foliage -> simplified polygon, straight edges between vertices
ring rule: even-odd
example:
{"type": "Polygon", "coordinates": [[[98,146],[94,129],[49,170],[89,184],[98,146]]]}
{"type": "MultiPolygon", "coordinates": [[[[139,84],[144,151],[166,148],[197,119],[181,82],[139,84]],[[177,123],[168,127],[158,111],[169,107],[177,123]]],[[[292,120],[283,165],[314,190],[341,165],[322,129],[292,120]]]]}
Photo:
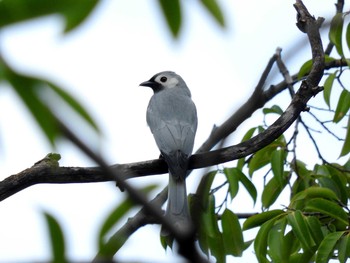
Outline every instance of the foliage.
{"type": "MultiPolygon", "coordinates": [[[[247,157],[237,161],[236,166],[209,173],[211,176],[222,173],[227,177],[226,184],[221,185],[222,190],[231,196],[223,201],[229,203],[238,193],[238,184],[240,180],[255,202],[257,191],[253,184],[243,183],[242,178],[251,178],[264,168],[266,181],[264,188],[261,194],[262,212],[256,214],[252,214],[244,220],[242,228],[237,226],[238,217],[234,214],[234,209],[225,208],[222,212],[223,204],[216,204],[213,188],[209,188],[209,206],[203,211],[199,237],[199,244],[204,252],[215,257],[218,262],[226,262],[221,254],[240,256],[251,240],[243,242],[241,233],[258,227],[257,235],[254,241],[254,248],[258,262],[327,262],[332,258],[337,258],[341,262],[346,262],[350,255],[349,236],[349,224],[350,210],[347,205],[350,197],[350,160],[340,163],[330,163],[326,161],[318,147],[318,143],[311,133],[312,128],[306,125],[301,115],[294,130],[301,126],[306,130],[315,148],[322,164],[315,164],[311,170],[299,159],[295,150],[297,145],[298,132],[294,132],[289,138],[282,136],[266,147],[247,157]],[[290,203],[283,209],[271,209],[281,194],[286,191],[290,193],[290,203]],[[226,221],[230,213],[231,228],[223,227],[226,221]],[[223,240],[227,240],[232,248],[227,249],[223,244],[223,240]],[[210,226],[205,227],[205,222],[210,222],[210,226]],[[214,238],[215,242],[207,241],[214,238]]],[[[329,69],[324,78],[324,101],[327,108],[311,107],[315,111],[327,111],[331,114],[330,121],[321,121],[316,114],[311,113],[327,134],[343,143],[338,157],[349,157],[350,131],[349,114],[350,102],[349,91],[342,81],[342,73],[350,69],[346,66],[342,68],[329,69]],[[338,126],[338,130],[344,129],[339,124],[345,125],[345,135],[338,137],[326,126],[332,122],[338,126]],[[331,104],[331,97],[340,94],[335,105],[331,104]]],[[[349,31],[350,25],[344,22],[344,14],[336,14],[331,23],[329,34],[329,38],[336,48],[337,57],[326,56],[325,61],[327,63],[337,60],[349,61],[344,56],[344,50],[350,48],[350,36],[349,31]],[[343,35],[343,28],[347,28],[344,42],[343,35]]],[[[311,70],[312,61],[310,60],[303,64],[298,75],[299,81],[311,70]]],[[[269,108],[261,110],[265,116],[269,114],[279,114],[283,112],[277,104],[269,108]]],[[[249,129],[242,140],[246,140],[252,137],[254,133],[263,131],[266,127],[258,126],[249,129]]]]}
{"type": "MultiPolygon", "coordinates": [[[[349,211],[348,202],[350,195],[350,160],[343,162],[327,162],[318,148],[318,143],[312,134],[312,130],[300,116],[296,124],[295,132],[288,137],[283,135],[266,147],[247,157],[237,160],[234,166],[212,171],[203,176],[196,193],[189,197],[192,217],[198,228],[198,243],[204,254],[215,257],[218,262],[225,262],[228,255],[238,257],[253,243],[257,259],[261,262],[326,262],[331,258],[338,258],[340,262],[346,262],[350,255],[349,211]],[[298,127],[303,127],[314,145],[321,163],[315,164],[311,168],[299,159],[295,150],[298,142],[298,127]],[[230,204],[243,188],[247,191],[254,203],[261,198],[262,210],[244,217],[236,213],[230,204]],[[260,194],[251,180],[263,170],[266,171],[264,189],[260,194]],[[290,193],[290,202],[283,208],[273,206],[284,191],[290,193]],[[244,240],[244,233],[251,229],[258,229],[255,240],[244,240]],[[214,183],[221,174],[226,178],[221,185],[214,187],[214,183]],[[225,193],[225,200],[218,204],[217,197],[218,193],[225,193]]],[[[0,56],[0,81],[9,83],[32,114],[52,145],[61,134],[55,113],[43,99],[43,93],[50,89],[58,100],[63,101],[87,123],[96,130],[100,129],[81,104],[62,88],[51,82],[39,77],[27,76],[15,71],[0,56]]],[[[342,82],[343,73],[349,70],[348,66],[330,67],[324,78],[324,90],[323,97],[326,108],[312,107],[315,112],[326,111],[332,115],[329,121],[321,121],[317,114],[309,113],[319,123],[326,135],[338,139],[342,144],[338,157],[348,158],[350,151],[350,91],[342,82]],[[342,136],[337,136],[327,125],[332,122],[336,128],[343,129],[342,136]],[[338,95],[335,106],[330,99],[338,95]]],[[[42,16],[56,14],[64,18],[65,22],[64,32],[67,33],[79,26],[93,11],[98,1],[92,0],[77,3],[73,1],[9,0],[1,0],[0,5],[0,29],[9,25],[42,16]]],[[[135,204],[126,198],[111,213],[102,225],[98,237],[99,257],[110,259],[123,246],[131,233],[125,232],[121,235],[113,235],[108,239],[108,235],[115,230],[117,224],[135,204]]],[[[337,13],[332,20],[329,31],[329,40],[335,47],[337,53],[333,58],[328,53],[324,62],[342,61],[350,65],[345,55],[350,46],[350,25],[343,17],[348,14],[337,13]]],[[[182,11],[184,5],[182,1],[169,1],[159,0],[158,2],[172,35],[178,38],[182,24],[183,18],[182,11]]],[[[53,261],[59,262],[66,261],[64,235],[58,222],[51,214],[44,213],[49,230],[52,247],[53,261]]],[[[225,26],[224,14],[216,0],[202,0],[201,4],[221,27],[225,26]]],[[[312,63],[310,59],[301,65],[296,85],[309,73],[312,63]]],[[[243,137],[242,142],[266,129],[266,123],[249,129],[243,137]]],[[[265,117],[274,114],[280,115],[283,111],[278,104],[261,110],[265,117]]],[[[153,187],[142,190],[149,192],[153,187]]]]}

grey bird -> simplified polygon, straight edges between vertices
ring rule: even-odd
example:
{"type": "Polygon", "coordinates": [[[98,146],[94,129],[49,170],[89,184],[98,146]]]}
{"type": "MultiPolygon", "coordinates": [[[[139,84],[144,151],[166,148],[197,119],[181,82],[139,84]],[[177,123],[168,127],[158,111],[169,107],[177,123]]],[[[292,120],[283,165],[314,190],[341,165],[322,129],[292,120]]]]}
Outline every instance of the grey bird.
{"type": "Polygon", "coordinates": [[[168,195],[168,201],[165,215],[173,222],[174,226],[180,230],[185,230],[190,223],[185,181],[188,167],[188,161],[193,149],[195,136],[197,128],[197,113],[195,105],[191,98],[191,92],[182,78],[174,72],[169,71],[165,71],[154,75],[151,79],[140,84],[140,86],[146,86],[152,88],[154,93],[150,100],[147,110],[147,122],[153,135],[157,145],[162,155],[168,166],[169,172],[168,195]]]}

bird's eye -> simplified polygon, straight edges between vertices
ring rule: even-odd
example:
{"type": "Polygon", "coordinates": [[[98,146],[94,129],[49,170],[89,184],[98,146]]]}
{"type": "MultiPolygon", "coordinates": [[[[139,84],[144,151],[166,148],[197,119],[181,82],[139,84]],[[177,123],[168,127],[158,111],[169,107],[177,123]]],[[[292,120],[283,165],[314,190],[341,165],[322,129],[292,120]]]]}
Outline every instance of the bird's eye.
{"type": "Polygon", "coordinates": [[[167,81],[167,77],[163,77],[165,76],[161,77],[160,81],[164,83],[167,81]]]}

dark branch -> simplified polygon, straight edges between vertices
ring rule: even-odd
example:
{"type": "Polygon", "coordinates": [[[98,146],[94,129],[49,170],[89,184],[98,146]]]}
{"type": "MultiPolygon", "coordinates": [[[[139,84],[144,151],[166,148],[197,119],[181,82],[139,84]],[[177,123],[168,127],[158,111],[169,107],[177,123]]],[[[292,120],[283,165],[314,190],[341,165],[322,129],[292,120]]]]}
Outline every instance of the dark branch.
{"type": "MultiPolygon", "coordinates": [[[[322,19],[315,20],[307,11],[300,1],[296,2],[295,6],[300,16],[299,25],[308,35],[310,42],[314,61],[312,69],[306,80],[302,84],[299,90],[284,114],[272,125],[264,132],[247,141],[234,146],[228,147],[214,151],[191,155],[189,168],[193,169],[205,167],[234,160],[251,154],[267,145],[280,136],[295,120],[304,109],[309,99],[320,91],[318,84],[323,74],[324,64],[324,54],[318,30],[322,22],[322,19]]],[[[111,181],[111,178],[106,175],[100,168],[92,167],[88,168],[74,167],[58,167],[54,169],[49,169],[39,168],[34,165],[33,167],[7,178],[0,183],[0,201],[32,185],[42,183],[86,183],[111,181]]],[[[221,126],[215,130],[222,135],[218,136],[212,136],[209,143],[206,142],[199,150],[199,152],[205,149],[210,148],[234,130],[257,109],[288,85],[285,81],[273,87],[275,93],[271,93],[271,88],[261,95],[262,86],[266,79],[266,74],[264,73],[251,98],[234,114],[221,126]],[[257,96],[263,97],[263,99],[257,100],[257,96]]],[[[161,159],[127,164],[114,165],[110,168],[127,171],[134,177],[156,174],[167,173],[167,168],[166,163],[161,159]]],[[[327,68],[344,65],[345,61],[331,61],[332,65],[327,65],[327,68]]],[[[276,58],[275,54],[271,59],[265,71],[268,72],[276,58]]],[[[297,77],[291,76],[294,80],[297,77]]],[[[125,179],[131,178],[126,176],[125,179]]]]}

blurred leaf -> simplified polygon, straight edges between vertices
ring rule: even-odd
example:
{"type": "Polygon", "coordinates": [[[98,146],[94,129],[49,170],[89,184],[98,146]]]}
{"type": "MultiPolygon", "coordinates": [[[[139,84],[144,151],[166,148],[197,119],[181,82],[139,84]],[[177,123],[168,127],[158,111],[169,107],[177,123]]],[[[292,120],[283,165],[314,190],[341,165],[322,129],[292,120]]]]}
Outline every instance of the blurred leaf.
{"type": "Polygon", "coordinates": [[[215,19],[218,23],[220,26],[225,27],[225,20],[221,9],[217,1],[215,0],[201,0],[201,1],[203,5],[215,19]]]}
{"type": "Polygon", "coordinates": [[[297,209],[295,212],[288,214],[288,220],[296,237],[297,237],[305,251],[313,251],[313,249],[312,249],[316,244],[311,235],[305,219],[301,212],[297,209]]]}
{"type": "Polygon", "coordinates": [[[52,215],[47,212],[44,212],[44,214],[46,222],[49,232],[51,244],[52,256],[53,257],[51,261],[56,263],[67,262],[67,260],[65,254],[65,242],[63,232],[58,222],[52,215]]]}
{"type": "MultiPolygon", "coordinates": [[[[104,239],[106,234],[116,225],[121,218],[125,216],[128,211],[133,207],[133,202],[129,199],[125,199],[124,201],[119,204],[118,205],[107,217],[100,228],[98,242],[99,240],[99,250],[103,249],[104,243],[105,243],[104,239]]],[[[115,250],[117,251],[120,249],[118,248],[115,250]]]]}
{"type": "Polygon", "coordinates": [[[331,22],[329,34],[329,38],[332,43],[334,44],[339,55],[342,57],[344,56],[342,46],[342,41],[343,21],[343,14],[341,13],[337,13],[333,18],[331,22]]]}
{"type": "Polygon", "coordinates": [[[283,185],[281,186],[280,184],[275,177],[274,177],[270,179],[270,180],[265,186],[263,190],[261,200],[262,200],[262,204],[264,208],[269,208],[276,200],[279,196],[283,190],[287,183],[287,180],[285,180],[283,185]]]}
{"type": "Polygon", "coordinates": [[[42,17],[47,15],[58,14],[64,18],[65,22],[65,27],[64,31],[68,32],[80,25],[89,15],[94,9],[98,1],[96,0],[75,1],[65,0],[56,1],[34,0],[26,1],[28,0],[2,0],[0,3],[0,28],[15,23],[35,18],[42,17]]]}
{"type": "MultiPolygon", "coordinates": [[[[114,234],[108,241],[105,241],[106,235],[108,233],[114,228],[121,218],[123,218],[127,213],[127,212],[135,206],[134,202],[128,198],[116,206],[107,217],[101,226],[99,233],[98,240],[98,244],[99,248],[98,255],[99,259],[108,260],[113,258],[113,257],[125,243],[128,239],[132,233],[125,231],[121,231],[118,235],[114,234]]],[[[147,194],[153,190],[158,186],[154,185],[148,185],[144,187],[137,190],[141,191],[147,194]]]]}
{"type": "Polygon", "coordinates": [[[223,171],[227,179],[229,186],[229,190],[231,198],[231,202],[234,197],[235,197],[238,192],[239,188],[238,181],[239,183],[239,173],[238,175],[239,170],[236,168],[224,168],[224,170],[223,171]]]}
{"type": "Polygon", "coordinates": [[[324,83],[324,89],[323,94],[325,102],[330,109],[330,97],[333,84],[335,78],[337,73],[337,71],[328,76],[324,83]]]}
{"type": "Polygon", "coordinates": [[[341,237],[339,244],[338,251],[338,258],[340,262],[341,263],[346,263],[348,258],[350,258],[350,236],[348,232],[346,235],[341,237]]]}
{"type": "Polygon", "coordinates": [[[8,71],[6,76],[11,85],[24,103],[35,119],[51,144],[54,145],[54,141],[59,137],[60,133],[56,119],[53,115],[51,111],[46,104],[41,101],[38,95],[38,91],[43,85],[42,81],[32,78],[19,75],[12,71],[8,71]]]}
{"type": "Polygon", "coordinates": [[[272,210],[260,213],[252,216],[246,219],[243,224],[243,230],[246,230],[257,227],[263,224],[269,220],[274,219],[275,219],[286,212],[282,211],[284,210],[280,210],[276,209],[277,210],[272,210]]]}
{"type": "Polygon", "coordinates": [[[339,98],[335,113],[333,120],[333,122],[337,123],[345,116],[348,111],[350,107],[350,92],[344,89],[341,94],[339,98]]]}
{"type": "Polygon", "coordinates": [[[340,157],[344,156],[350,152],[350,117],[348,117],[348,119],[347,130],[345,139],[340,155],[340,157]]]}
{"type": "Polygon", "coordinates": [[[61,99],[75,112],[92,127],[98,132],[98,128],[93,120],[88,114],[86,110],[70,95],[61,88],[45,80],[17,73],[2,61],[0,59],[0,67],[3,68],[3,73],[4,77],[14,89],[17,94],[26,106],[33,116],[51,144],[54,145],[56,139],[61,136],[61,132],[58,126],[57,120],[55,115],[45,99],[42,95],[45,90],[49,88],[53,90],[58,96],[61,99]]]}
{"type": "Polygon", "coordinates": [[[235,256],[242,256],[242,252],[244,251],[244,243],[242,230],[239,221],[238,217],[231,211],[227,209],[226,208],[224,212],[222,215],[221,219],[223,234],[223,243],[225,248],[226,254],[232,255],[235,256]]]}
{"type": "Polygon", "coordinates": [[[174,0],[170,1],[166,0],[158,0],[158,2],[161,8],[167,22],[169,28],[174,38],[178,37],[181,26],[182,21],[181,6],[180,1],[178,0],[174,0]]]}
{"type": "Polygon", "coordinates": [[[350,22],[347,26],[346,31],[346,42],[349,50],[350,48],[350,22]]]}
{"type": "Polygon", "coordinates": [[[257,191],[255,186],[252,182],[242,171],[238,169],[237,172],[239,175],[239,179],[240,181],[246,189],[252,198],[255,206],[257,195],[257,191]]]}
{"type": "Polygon", "coordinates": [[[274,113],[280,115],[282,115],[283,111],[278,105],[274,105],[270,108],[265,108],[264,107],[263,112],[266,116],[266,114],[274,113]]]}
{"type": "Polygon", "coordinates": [[[319,212],[330,216],[346,226],[348,225],[348,217],[346,212],[337,204],[331,201],[325,199],[319,198],[313,198],[307,202],[305,209],[308,211],[317,212],[319,212]]]}
{"type": "Polygon", "coordinates": [[[70,106],[73,111],[74,111],[83,119],[93,128],[96,130],[94,131],[100,132],[99,128],[95,122],[92,118],[79,102],[68,93],[61,88],[52,83],[47,82],[48,86],[49,87],[65,102],[70,106]]]}
{"type": "Polygon", "coordinates": [[[335,233],[330,233],[324,238],[319,247],[316,256],[316,262],[319,263],[325,263],[329,262],[329,259],[333,256],[334,252],[335,246],[338,241],[342,236],[344,232],[333,232],[335,233]]]}
{"type": "Polygon", "coordinates": [[[284,187],[286,178],[285,179],[284,172],[284,168],[283,170],[284,163],[285,157],[286,159],[286,154],[284,150],[279,149],[272,152],[271,159],[271,166],[273,174],[280,186],[280,187],[284,187]]]}

